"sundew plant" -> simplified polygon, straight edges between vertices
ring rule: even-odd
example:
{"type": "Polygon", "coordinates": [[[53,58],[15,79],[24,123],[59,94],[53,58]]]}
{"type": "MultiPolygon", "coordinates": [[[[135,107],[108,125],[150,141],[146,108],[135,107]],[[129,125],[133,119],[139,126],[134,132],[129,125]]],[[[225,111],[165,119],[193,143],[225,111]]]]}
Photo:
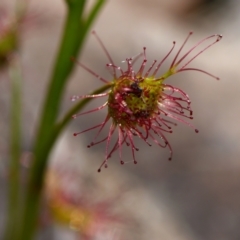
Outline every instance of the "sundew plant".
{"type": "Polygon", "coordinates": [[[104,119],[99,124],[88,129],[83,129],[79,125],[79,132],[75,133],[75,136],[91,130],[95,131],[95,136],[88,147],[92,147],[97,144],[105,143],[105,157],[98,169],[99,173],[103,167],[107,167],[109,158],[113,157],[113,153],[118,152],[120,164],[124,164],[126,160],[121,154],[126,146],[132,153],[132,160],[136,165],[137,161],[135,154],[139,150],[135,145],[135,138],[141,138],[149,147],[153,144],[169,149],[169,160],[172,160],[172,148],[166,136],[172,132],[177,123],[185,124],[197,131],[190,122],[193,117],[189,96],[182,90],[167,83],[168,78],[181,72],[192,71],[200,72],[218,80],[218,78],[204,70],[194,67],[190,67],[195,58],[220,40],[222,36],[215,34],[204,38],[188,49],[185,45],[192,34],[191,31],[182,44],[170,43],[168,52],[157,60],[150,59],[150,64],[147,65],[148,58],[146,48],[137,56],[133,58],[129,57],[125,58],[125,68],[119,67],[111,57],[103,43],[94,31],[94,35],[108,58],[107,68],[113,76],[108,80],[101,77],[93,70],[82,63],[76,64],[76,60],[83,49],[85,39],[93,23],[106,1],[102,0],[95,0],[92,6],[85,11],[87,0],[65,0],[66,10],[65,22],[61,38],[59,42],[59,48],[48,84],[46,93],[42,93],[44,100],[41,112],[39,114],[36,132],[33,145],[31,163],[28,169],[27,179],[22,183],[22,178],[20,162],[21,152],[21,106],[22,100],[21,93],[22,75],[20,59],[18,55],[21,47],[20,29],[27,14],[28,0],[18,3],[14,13],[9,15],[15,19],[8,19],[0,17],[0,69],[7,70],[11,84],[10,92],[11,96],[10,113],[11,118],[10,127],[10,154],[8,174],[9,185],[7,217],[4,240],[31,240],[35,237],[39,224],[39,216],[44,185],[44,179],[51,150],[66,126],[77,117],[86,114],[95,114],[102,109],[107,109],[107,113],[104,119]],[[101,87],[92,92],[82,96],[72,96],[73,107],[59,119],[59,112],[69,78],[75,67],[79,65],[103,83],[101,87]],[[81,111],[90,101],[99,98],[104,100],[98,108],[85,111],[81,111]],[[172,58],[171,63],[163,75],[159,75],[159,70],[167,58],[172,58]],[[106,136],[102,136],[102,130],[108,127],[109,131],[106,136]],[[140,61],[140,68],[135,68],[135,61],[140,61]],[[174,48],[178,48],[175,55],[171,54],[174,48]],[[114,143],[113,134],[117,135],[117,139],[114,143]]]}
{"type": "MultiPolygon", "coordinates": [[[[142,53],[134,58],[126,58],[126,69],[123,69],[115,64],[106,48],[95,32],[93,32],[106,54],[110,62],[105,64],[112,74],[112,79],[108,80],[101,77],[96,73],[81,63],[79,65],[103,82],[106,86],[110,86],[110,90],[104,93],[79,96],[72,96],[72,102],[80,99],[108,97],[107,99],[100,107],[88,111],[73,115],[73,118],[107,108],[107,114],[103,122],[90,128],[74,134],[75,137],[80,134],[94,129],[98,129],[95,138],[88,146],[89,148],[99,143],[106,142],[105,158],[98,171],[99,173],[102,167],[108,168],[108,161],[114,151],[118,151],[121,165],[125,163],[122,154],[122,147],[125,145],[131,148],[133,163],[138,164],[134,153],[139,150],[134,143],[134,137],[140,137],[149,147],[154,143],[163,148],[168,147],[170,153],[169,160],[172,160],[172,148],[165,135],[173,132],[173,127],[178,122],[185,124],[194,129],[194,127],[187,119],[193,119],[193,113],[189,96],[182,90],[166,83],[167,79],[175,74],[186,71],[198,71],[218,80],[219,78],[201,69],[189,67],[189,64],[198,56],[221,39],[223,35],[215,34],[207,37],[201,40],[184,53],[182,53],[184,47],[193,32],[190,32],[186,39],[180,47],[173,59],[171,64],[164,74],[159,76],[158,72],[164,62],[172,52],[176,44],[174,40],[173,45],[167,54],[160,61],[154,60],[150,66],[146,68],[147,59],[145,46],[142,53]],[[108,122],[111,122],[108,135],[102,139],[98,139],[101,132],[108,122]],[[195,55],[188,59],[189,54],[207,41],[211,41],[208,45],[199,50],[195,55]],[[109,147],[114,132],[117,132],[118,137],[112,148],[109,147]],[[134,70],[134,64],[137,59],[142,57],[142,61],[139,69],[134,70]]],[[[196,128],[194,132],[199,132],[196,128]]]]}

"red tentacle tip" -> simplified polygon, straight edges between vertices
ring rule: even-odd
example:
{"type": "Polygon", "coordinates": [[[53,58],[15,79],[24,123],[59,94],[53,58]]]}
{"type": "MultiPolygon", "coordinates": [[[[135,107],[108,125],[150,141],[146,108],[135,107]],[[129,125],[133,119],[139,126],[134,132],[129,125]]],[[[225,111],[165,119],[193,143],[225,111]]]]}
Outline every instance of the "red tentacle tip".
{"type": "Polygon", "coordinates": [[[223,35],[219,34],[216,36],[218,36],[217,41],[220,41],[222,39],[223,35]]]}
{"type": "Polygon", "coordinates": [[[197,129],[195,129],[195,132],[198,133],[200,131],[197,129]]]}
{"type": "Polygon", "coordinates": [[[73,136],[77,136],[79,134],[75,133],[74,132],[73,136]]]}
{"type": "Polygon", "coordinates": [[[100,167],[97,171],[100,173],[101,171],[100,167]]]}
{"type": "Polygon", "coordinates": [[[124,161],[120,161],[121,165],[124,165],[125,162],[124,161]]]}
{"type": "Polygon", "coordinates": [[[168,160],[171,161],[172,159],[172,157],[169,157],[168,160]]]}
{"type": "Polygon", "coordinates": [[[137,164],[137,162],[138,161],[134,160],[134,164],[137,164]]]}

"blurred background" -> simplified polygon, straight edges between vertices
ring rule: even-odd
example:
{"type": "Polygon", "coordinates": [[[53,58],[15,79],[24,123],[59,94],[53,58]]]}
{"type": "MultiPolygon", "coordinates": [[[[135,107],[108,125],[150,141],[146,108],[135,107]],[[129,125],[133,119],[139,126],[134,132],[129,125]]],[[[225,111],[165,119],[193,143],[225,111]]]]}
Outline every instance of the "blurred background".
{"type": "MultiPolygon", "coordinates": [[[[97,170],[104,158],[105,143],[88,149],[87,146],[95,136],[94,130],[74,138],[72,133],[81,131],[102,121],[106,113],[102,111],[73,120],[55,147],[49,166],[49,172],[54,171],[63,182],[57,180],[63,192],[70,190],[70,195],[79,194],[88,204],[96,206],[102,201],[112,209],[105,212],[118,217],[116,221],[109,218],[104,226],[104,231],[97,231],[92,239],[98,240],[103,239],[201,240],[240,240],[240,208],[240,95],[240,46],[239,42],[240,32],[240,1],[226,0],[148,0],[115,0],[108,1],[93,27],[100,37],[117,65],[126,66],[120,61],[140,53],[143,47],[147,47],[147,57],[149,65],[154,59],[161,60],[172,45],[174,39],[177,43],[177,50],[191,30],[195,33],[189,40],[186,49],[205,37],[216,33],[223,34],[223,39],[195,60],[191,66],[208,71],[220,77],[219,81],[197,72],[189,72],[179,73],[167,82],[182,89],[191,97],[194,116],[192,122],[199,130],[198,135],[191,129],[179,123],[172,134],[166,134],[173,148],[173,161],[168,161],[168,150],[154,146],[150,148],[143,141],[136,142],[140,150],[137,155],[138,164],[129,163],[123,166],[119,164],[117,153],[110,158],[109,167],[98,174],[97,170]],[[70,178],[64,179],[64,174],[80,176],[80,179],[70,178]],[[74,184],[75,191],[68,189],[74,184]]],[[[64,0],[32,0],[28,10],[33,13],[36,22],[29,25],[22,34],[21,58],[24,78],[23,89],[23,117],[22,161],[26,172],[42,101],[58,47],[64,21],[65,11],[64,0]]],[[[3,229],[6,201],[4,197],[7,187],[7,173],[9,126],[9,84],[6,72],[2,71],[0,75],[0,172],[1,176],[0,225],[3,229]]],[[[102,84],[82,68],[77,66],[70,80],[62,106],[62,114],[74,104],[70,101],[71,95],[85,95],[102,84]]],[[[105,66],[109,61],[93,35],[89,34],[80,61],[105,78],[112,79],[105,66]]],[[[52,221],[49,211],[44,208],[40,222],[41,228],[38,239],[61,240],[84,239],[78,232],[69,228],[63,224],[57,224],[52,221]]],[[[14,0],[1,0],[1,5],[9,9],[13,8],[14,0]]],[[[51,196],[51,189],[47,179],[46,203],[51,196]]],[[[132,158],[129,149],[124,149],[125,161],[132,158]]],[[[172,53],[162,70],[167,69],[173,58],[172,53]]],[[[87,109],[99,106],[99,100],[92,102],[87,109]]],[[[96,224],[105,223],[106,218],[99,217],[96,224]]],[[[89,7],[95,0],[88,0],[89,7]]]]}

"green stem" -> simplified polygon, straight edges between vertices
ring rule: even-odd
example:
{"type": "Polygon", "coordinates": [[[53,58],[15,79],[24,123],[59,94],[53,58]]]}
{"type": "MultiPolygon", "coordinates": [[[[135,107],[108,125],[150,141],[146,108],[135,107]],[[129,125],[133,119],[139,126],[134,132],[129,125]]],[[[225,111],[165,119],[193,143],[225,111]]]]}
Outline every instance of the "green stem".
{"type": "Polygon", "coordinates": [[[86,29],[89,29],[95,19],[95,18],[97,14],[100,10],[106,1],[107,0],[97,0],[95,4],[91,10],[87,19],[85,22],[85,25],[86,29]]]}
{"type": "MultiPolygon", "coordinates": [[[[60,132],[64,128],[55,128],[56,120],[58,116],[61,101],[68,78],[73,69],[73,62],[69,60],[73,57],[76,58],[84,42],[90,24],[86,25],[82,19],[83,9],[85,1],[75,0],[67,0],[68,6],[68,12],[61,44],[53,73],[48,90],[44,105],[41,119],[39,129],[37,133],[34,151],[34,157],[29,176],[23,216],[19,231],[19,236],[18,240],[29,240],[33,238],[36,229],[38,213],[40,205],[44,179],[44,176],[48,158],[51,150],[60,132]]],[[[94,19],[98,12],[95,12],[93,18],[94,19]]],[[[99,1],[103,5],[104,1],[99,1]]],[[[101,10],[99,6],[97,11],[101,10]]]]}
{"type": "Polygon", "coordinates": [[[59,111],[60,103],[66,81],[73,67],[73,64],[70,60],[71,57],[76,56],[83,40],[83,27],[81,18],[82,9],[70,7],[67,17],[62,41],[50,84],[44,106],[42,117],[40,121],[40,126],[36,138],[34,150],[34,157],[30,172],[27,189],[26,201],[24,205],[24,214],[20,231],[20,235],[19,239],[30,240],[34,235],[36,229],[38,212],[39,210],[43,185],[44,174],[47,162],[49,151],[50,140],[53,133],[54,124],[56,120],[59,111]]]}
{"type": "Polygon", "coordinates": [[[20,170],[21,140],[21,81],[21,72],[19,67],[16,61],[10,63],[9,69],[10,67],[9,73],[11,84],[11,114],[10,119],[11,117],[10,124],[10,155],[9,178],[9,183],[8,190],[9,188],[8,197],[8,210],[7,223],[5,235],[5,240],[12,240],[16,232],[13,230],[17,223],[19,217],[20,199],[20,170]]]}
{"type": "MultiPolygon", "coordinates": [[[[46,139],[50,133],[47,129],[51,130],[53,126],[58,115],[60,105],[65,85],[74,65],[72,61],[70,60],[72,57],[76,58],[78,54],[79,50],[83,43],[84,37],[84,26],[81,18],[82,9],[75,8],[71,7],[69,10],[66,21],[65,28],[59,52],[53,73],[48,90],[47,97],[46,97],[39,129],[37,136],[37,142],[42,139],[46,139]]],[[[38,144],[36,144],[36,149],[39,149],[38,144]]]]}
{"type": "MultiPolygon", "coordinates": [[[[45,157],[48,158],[49,154],[57,139],[60,135],[69,122],[72,120],[72,116],[80,111],[92,100],[94,100],[91,98],[87,98],[82,100],[77,104],[76,104],[69,110],[61,121],[55,125],[54,130],[50,139],[49,140],[48,148],[46,149],[46,153],[45,157]]],[[[105,85],[94,91],[90,94],[98,94],[103,92],[108,89],[113,85],[109,84],[107,85],[105,85]]],[[[35,169],[37,174],[38,169],[35,169]]]]}
{"type": "MultiPolygon", "coordinates": [[[[46,147],[40,157],[42,157],[40,159],[36,157],[34,161],[45,160],[43,159],[47,160],[49,156],[50,152],[56,141],[59,136],[68,123],[72,120],[72,115],[73,115],[82,110],[86,105],[88,103],[93,99],[89,98],[88,99],[84,99],[74,106],[56,126],[55,124],[54,130],[53,130],[51,135],[48,140],[46,147]]],[[[37,214],[38,209],[36,204],[40,202],[39,196],[40,192],[39,191],[42,186],[42,185],[37,188],[37,186],[34,190],[34,186],[32,183],[31,195],[28,195],[28,202],[27,202],[29,218],[30,217],[34,214],[33,213],[37,214]]],[[[92,94],[96,94],[101,93],[111,87],[110,83],[109,85],[105,85],[102,87],[93,92],[92,94]]],[[[39,179],[41,176],[43,181],[43,175],[39,175],[39,169],[33,166],[32,172],[32,176],[38,176],[39,179]]],[[[36,181],[38,179],[31,179],[37,182],[34,183],[41,184],[36,181]]],[[[26,233],[24,239],[31,239],[29,238],[25,238],[27,237],[26,233]]]]}
{"type": "MultiPolygon", "coordinates": [[[[91,98],[87,98],[82,100],[71,109],[68,112],[65,116],[56,126],[56,136],[61,132],[68,123],[71,119],[72,121],[72,116],[84,108],[86,104],[90,102],[93,99],[91,98]]],[[[109,84],[108,84],[101,87],[90,94],[98,94],[103,92],[108,89],[113,85],[109,84]]]]}

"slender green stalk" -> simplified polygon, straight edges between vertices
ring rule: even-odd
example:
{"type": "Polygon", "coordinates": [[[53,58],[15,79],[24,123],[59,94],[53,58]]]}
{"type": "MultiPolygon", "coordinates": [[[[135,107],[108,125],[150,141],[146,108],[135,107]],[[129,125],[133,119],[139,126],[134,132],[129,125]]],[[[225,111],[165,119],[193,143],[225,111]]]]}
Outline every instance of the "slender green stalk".
{"type": "MultiPolygon", "coordinates": [[[[48,140],[45,150],[43,151],[41,155],[42,159],[48,159],[51,150],[57,139],[60,135],[66,126],[72,119],[72,115],[73,115],[82,110],[92,99],[90,98],[88,99],[84,99],[82,100],[71,109],[59,123],[55,125],[51,135],[48,140]]],[[[40,200],[39,197],[39,192],[40,188],[32,188],[31,195],[28,195],[28,199],[29,201],[27,202],[29,218],[34,216],[32,216],[33,213],[37,214],[38,209],[36,204],[38,203],[38,205],[40,200]]],[[[97,94],[102,92],[110,88],[111,87],[110,83],[109,85],[105,85],[102,87],[93,92],[92,94],[97,94]]],[[[35,168],[33,168],[34,172],[32,172],[32,176],[38,176],[43,178],[43,175],[39,175],[39,169],[35,168]]],[[[28,229],[29,233],[32,229],[27,228],[28,225],[29,228],[29,223],[27,226],[26,224],[26,230],[28,229]]],[[[26,233],[24,235],[25,239],[32,239],[30,238],[26,238],[28,237],[26,233]]],[[[35,158],[34,162],[41,159],[35,158]]],[[[41,186],[39,185],[39,187],[43,187],[41,186]]],[[[23,238],[19,238],[19,240],[21,239],[23,238]]]]}
{"type": "MultiPolygon", "coordinates": [[[[59,131],[55,126],[59,111],[61,101],[68,78],[73,69],[73,63],[69,60],[73,57],[76,57],[81,49],[87,33],[90,24],[86,25],[86,24],[82,17],[85,0],[67,0],[68,10],[63,36],[52,77],[50,83],[44,105],[41,119],[35,142],[33,163],[30,169],[26,197],[24,205],[24,213],[19,230],[19,237],[15,240],[30,240],[33,238],[36,228],[37,220],[41,199],[41,195],[43,187],[44,176],[48,158],[51,150],[62,128],[59,131]]],[[[100,0],[101,4],[93,14],[91,22],[95,18],[98,12],[103,5],[104,1],[100,0]]]]}
{"type": "Polygon", "coordinates": [[[62,41],[57,59],[53,73],[48,90],[47,96],[45,100],[42,117],[40,123],[39,130],[37,136],[37,142],[35,151],[38,155],[39,147],[38,142],[49,137],[50,132],[45,130],[51,130],[53,126],[58,115],[61,100],[67,80],[72,70],[74,65],[70,59],[73,57],[77,58],[76,57],[83,42],[84,38],[84,27],[83,22],[81,18],[82,9],[75,8],[71,7],[68,12],[63,36],[62,41]]]}
{"type": "Polygon", "coordinates": [[[107,0],[98,0],[93,7],[90,12],[86,20],[85,21],[85,28],[88,29],[89,29],[95,19],[97,14],[100,10],[106,1],[107,0]]]}
{"type": "MultiPolygon", "coordinates": [[[[64,128],[69,122],[72,118],[73,115],[77,113],[84,108],[86,104],[90,102],[93,99],[89,98],[87,98],[80,101],[79,102],[79,103],[73,106],[64,117],[56,126],[56,136],[59,135],[64,128]]],[[[113,85],[110,84],[106,84],[108,85],[105,85],[91,93],[90,95],[93,94],[98,94],[103,92],[108,89],[113,85]]]]}
{"type": "MultiPolygon", "coordinates": [[[[47,151],[48,155],[49,154],[51,150],[57,139],[60,135],[69,122],[72,120],[72,116],[82,110],[92,99],[93,98],[87,98],[80,101],[76,104],[65,114],[64,118],[55,125],[53,133],[50,139],[47,151]]],[[[105,85],[94,91],[90,94],[98,94],[103,92],[111,87],[111,84],[107,85],[105,85]]]]}
{"type": "Polygon", "coordinates": [[[20,170],[21,140],[21,81],[21,74],[20,69],[16,61],[12,61],[9,66],[9,73],[11,84],[11,97],[10,134],[10,154],[9,179],[9,183],[8,190],[9,188],[8,197],[8,207],[7,226],[5,234],[5,240],[13,240],[15,232],[13,230],[19,218],[20,198],[20,170]]]}

